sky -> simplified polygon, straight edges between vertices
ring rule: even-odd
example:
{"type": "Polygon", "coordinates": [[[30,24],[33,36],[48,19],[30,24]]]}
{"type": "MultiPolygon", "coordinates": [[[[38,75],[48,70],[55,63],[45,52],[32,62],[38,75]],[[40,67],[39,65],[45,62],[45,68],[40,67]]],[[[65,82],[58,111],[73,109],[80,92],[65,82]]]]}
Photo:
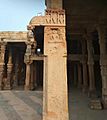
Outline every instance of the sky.
{"type": "Polygon", "coordinates": [[[27,26],[29,23],[32,17],[37,16],[39,12],[40,13],[44,14],[45,4],[45,0],[0,0],[0,31],[25,31],[27,30],[27,26]]]}

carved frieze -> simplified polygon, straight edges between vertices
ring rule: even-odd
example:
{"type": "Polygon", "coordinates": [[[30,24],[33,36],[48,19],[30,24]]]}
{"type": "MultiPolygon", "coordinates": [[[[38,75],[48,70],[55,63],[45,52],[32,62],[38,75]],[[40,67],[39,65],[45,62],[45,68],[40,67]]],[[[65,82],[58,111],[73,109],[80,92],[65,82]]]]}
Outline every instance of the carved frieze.
{"type": "Polygon", "coordinates": [[[49,43],[61,43],[65,41],[65,33],[64,28],[56,27],[48,27],[45,32],[47,33],[46,37],[47,37],[49,43]]]}
{"type": "Polygon", "coordinates": [[[54,26],[65,26],[65,11],[64,10],[54,9],[46,9],[45,12],[45,16],[36,16],[32,18],[28,26],[27,27],[28,30],[32,30],[36,27],[34,26],[51,26],[49,25],[54,26]]]}
{"type": "Polygon", "coordinates": [[[53,55],[54,53],[54,55],[66,53],[65,47],[66,48],[65,33],[65,28],[63,27],[46,27],[45,30],[45,39],[46,49],[48,50],[46,50],[48,54],[49,54],[53,55]]]}
{"type": "Polygon", "coordinates": [[[45,19],[45,24],[54,24],[65,25],[65,11],[63,10],[59,10],[55,9],[57,10],[53,9],[47,9],[45,12],[45,17],[46,21],[45,19]]]}

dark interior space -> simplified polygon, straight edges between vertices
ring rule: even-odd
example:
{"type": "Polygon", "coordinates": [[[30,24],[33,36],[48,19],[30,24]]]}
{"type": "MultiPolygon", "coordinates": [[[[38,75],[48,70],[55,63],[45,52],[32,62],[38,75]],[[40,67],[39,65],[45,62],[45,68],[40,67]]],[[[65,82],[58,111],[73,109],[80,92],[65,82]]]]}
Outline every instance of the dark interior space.
{"type": "Polygon", "coordinates": [[[11,82],[12,88],[13,89],[21,89],[19,88],[23,89],[25,82],[26,64],[25,66],[24,59],[24,55],[26,50],[26,46],[25,43],[8,43],[6,48],[5,61],[5,70],[4,68],[5,72],[5,77],[7,77],[8,64],[10,53],[11,53],[12,62],[11,60],[12,68],[11,72],[12,76],[11,82]]]}
{"type": "Polygon", "coordinates": [[[37,49],[40,49],[40,54],[43,54],[44,52],[44,27],[42,26],[38,26],[37,28],[37,25],[33,31],[34,35],[34,37],[37,43],[36,52],[35,50],[36,54],[38,50],[37,49]]]}

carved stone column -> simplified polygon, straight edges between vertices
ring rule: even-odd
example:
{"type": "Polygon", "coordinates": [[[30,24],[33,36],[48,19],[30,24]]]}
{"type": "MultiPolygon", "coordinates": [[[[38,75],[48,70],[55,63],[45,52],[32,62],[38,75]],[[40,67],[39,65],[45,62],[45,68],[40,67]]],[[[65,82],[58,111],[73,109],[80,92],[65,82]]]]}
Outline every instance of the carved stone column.
{"type": "Polygon", "coordinates": [[[26,75],[25,86],[25,90],[30,90],[30,79],[31,67],[29,63],[27,63],[26,66],[26,75]]]}
{"type": "Polygon", "coordinates": [[[12,60],[12,52],[10,47],[9,51],[9,55],[7,67],[7,78],[5,82],[4,81],[5,84],[4,89],[6,90],[10,90],[12,87],[11,83],[12,75],[12,66],[13,68],[12,60]]]}
{"type": "Polygon", "coordinates": [[[86,61],[82,61],[83,73],[83,91],[84,93],[88,91],[88,79],[87,66],[87,62],[86,61]]]}
{"type": "MultiPolygon", "coordinates": [[[[46,55],[47,56],[44,61],[44,83],[43,102],[43,120],[68,120],[68,104],[67,85],[67,56],[65,32],[65,23],[64,25],[65,16],[64,18],[65,12],[62,10],[53,10],[47,10],[46,17],[49,11],[49,15],[50,13],[52,18],[53,16],[53,19],[51,19],[52,25],[50,22],[50,25],[46,26],[44,30],[44,55],[46,55]],[[62,18],[64,19],[61,19],[62,18]]],[[[51,18],[46,18],[49,19],[51,18]]]]}
{"type": "Polygon", "coordinates": [[[34,63],[32,63],[31,66],[31,72],[32,70],[31,74],[31,78],[30,89],[33,90],[34,90],[35,86],[34,83],[34,73],[35,75],[34,70],[34,63]]]}
{"type": "Polygon", "coordinates": [[[82,86],[82,73],[81,64],[79,62],[78,67],[78,88],[81,88],[82,86]]]}
{"type": "MultiPolygon", "coordinates": [[[[31,82],[31,63],[33,62],[31,60],[30,58],[31,57],[31,41],[29,40],[29,38],[28,38],[28,42],[26,44],[27,45],[27,48],[26,48],[25,58],[24,58],[24,61],[26,65],[26,79],[25,79],[25,90],[30,90],[30,82],[31,82]]],[[[29,34],[29,33],[28,33],[29,34]]],[[[29,37],[29,36],[28,37],[29,37]]]]}
{"type": "Polygon", "coordinates": [[[3,90],[3,68],[4,64],[2,63],[0,63],[0,77],[1,75],[0,80],[0,90],[3,90]]]}
{"type": "Polygon", "coordinates": [[[86,41],[83,37],[82,44],[82,52],[83,58],[81,62],[82,63],[83,77],[83,84],[82,88],[83,86],[82,90],[84,93],[88,91],[88,75],[87,71],[88,73],[87,69],[88,71],[87,64],[87,59],[86,54],[87,52],[86,41]]]}
{"type": "Polygon", "coordinates": [[[106,30],[104,26],[99,26],[98,29],[99,40],[100,48],[100,65],[101,69],[102,83],[102,96],[104,107],[107,108],[107,59],[106,44],[106,30]]]}
{"type": "Polygon", "coordinates": [[[87,33],[86,40],[87,38],[87,44],[88,58],[88,65],[89,79],[89,94],[90,96],[94,94],[96,89],[95,86],[95,82],[94,69],[94,51],[92,41],[92,37],[91,33],[87,33]]]}
{"type": "Polygon", "coordinates": [[[0,90],[2,90],[4,86],[3,83],[3,76],[4,64],[4,60],[5,52],[5,48],[6,44],[1,42],[0,45],[0,90]]]}

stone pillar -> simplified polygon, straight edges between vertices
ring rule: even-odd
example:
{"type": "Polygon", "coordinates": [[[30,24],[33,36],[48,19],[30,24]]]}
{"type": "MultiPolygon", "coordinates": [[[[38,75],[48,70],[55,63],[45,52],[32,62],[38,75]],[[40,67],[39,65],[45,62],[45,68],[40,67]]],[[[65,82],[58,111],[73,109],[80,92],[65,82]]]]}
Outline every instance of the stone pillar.
{"type": "Polygon", "coordinates": [[[99,26],[98,29],[99,40],[100,48],[100,65],[101,69],[102,83],[102,97],[103,103],[105,108],[107,108],[107,55],[106,48],[107,50],[106,45],[106,28],[105,30],[104,26],[99,26]]]}
{"type": "Polygon", "coordinates": [[[82,86],[82,73],[81,64],[79,62],[78,67],[78,88],[81,88],[82,86]]]}
{"type": "Polygon", "coordinates": [[[78,76],[78,71],[77,64],[75,62],[73,66],[73,72],[74,70],[73,74],[74,78],[73,77],[74,82],[73,82],[75,87],[77,87],[78,78],[77,74],[78,76]]]}
{"type": "MultiPolygon", "coordinates": [[[[31,57],[31,42],[28,38],[28,40],[26,44],[27,46],[25,56],[24,61],[26,65],[26,73],[25,86],[25,90],[30,90],[31,74],[31,65],[32,61],[30,57],[31,57]]],[[[28,34],[29,34],[29,33],[28,32],[28,34]]],[[[32,72],[33,72],[33,71],[32,70],[32,72]]]]}
{"type": "Polygon", "coordinates": [[[12,59],[12,51],[10,47],[9,50],[9,55],[7,67],[7,80],[5,81],[5,85],[4,89],[6,90],[10,90],[12,87],[11,83],[12,75],[12,66],[13,68],[12,59]]]}
{"type": "Polygon", "coordinates": [[[25,90],[30,90],[30,77],[31,73],[30,75],[31,69],[31,67],[29,63],[27,63],[26,66],[26,75],[25,86],[25,90]]]}
{"type": "MultiPolygon", "coordinates": [[[[67,57],[65,32],[65,25],[62,23],[55,24],[54,19],[53,21],[51,21],[54,23],[44,27],[44,55],[47,56],[44,61],[44,79],[43,104],[43,120],[68,120],[68,107],[67,82],[67,57]]],[[[47,13],[51,14],[52,17],[54,13],[55,14],[56,18],[56,20],[60,21],[60,14],[63,18],[61,21],[64,21],[65,18],[64,17],[65,13],[64,10],[59,10],[53,9],[52,11],[48,10],[50,11],[47,10],[47,13]]],[[[47,18],[47,15],[46,16],[47,18]]]]}
{"type": "Polygon", "coordinates": [[[5,48],[6,44],[3,44],[1,41],[0,46],[0,90],[2,90],[4,86],[3,83],[3,76],[4,64],[4,60],[5,52],[5,48]]]}
{"type": "Polygon", "coordinates": [[[89,95],[93,95],[95,92],[95,82],[94,69],[94,51],[92,41],[92,37],[91,33],[88,33],[86,38],[87,40],[87,44],[88,58],[88,65],[89,79],[89,95]]]}
{"type": "Polygon", "coordinates": [[[30,89],[33,90],[34,90],[35,86],[34,83],[34,73],[35,75],[34,70],[34,63],[32,63],[31,66],[31,72],[32,70],[31,74],[31,78],[30,89]]]}
{"type": "Polygon", "coordinates": [[[87,69],[88,71],[87,66],[87,59],[86,55],[87,51],[86,44],[86,40],[83,39],[82,42],[82,54],[83,58],[81,62],[82,62],[83,78],[83,84],[82,88],[83,86],[82,90],[84,93],[88,91],[88,75],[87,71],[88,73],[87,69]]]}
{"type": "Polygon", "coordinates": [[[88,74],[87,71],[88,73],[87,68],[87,62],[86,61],[82,61],[83,73],[83,91],[84,93],[88,91],[88,74]]]}

